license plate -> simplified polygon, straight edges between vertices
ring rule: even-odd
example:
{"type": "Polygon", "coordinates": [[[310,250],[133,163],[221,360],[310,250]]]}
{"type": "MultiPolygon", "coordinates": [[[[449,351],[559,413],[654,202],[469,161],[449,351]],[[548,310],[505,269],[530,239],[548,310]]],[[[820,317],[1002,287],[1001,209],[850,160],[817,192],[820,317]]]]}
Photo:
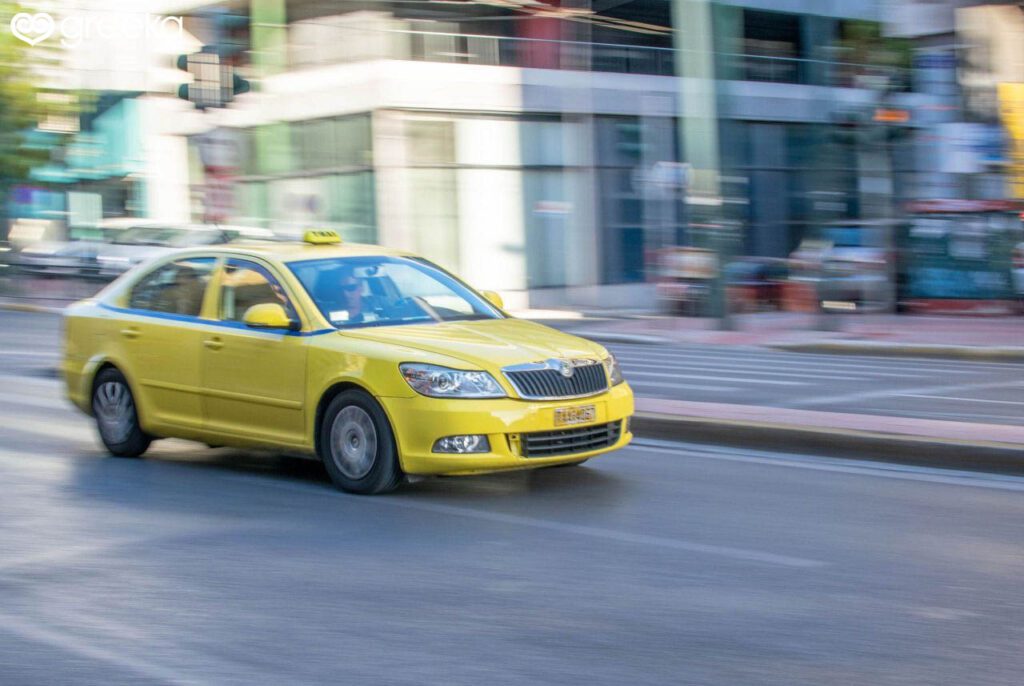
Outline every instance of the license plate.
{"type": "Polygon", "coordinates": [[[563,426],[581,424],[595,421],[596,417],[596,405],[587,405],[584,406],[560,408],[556,408],[554,412],[554,422],[555,426],[563,426]]]}

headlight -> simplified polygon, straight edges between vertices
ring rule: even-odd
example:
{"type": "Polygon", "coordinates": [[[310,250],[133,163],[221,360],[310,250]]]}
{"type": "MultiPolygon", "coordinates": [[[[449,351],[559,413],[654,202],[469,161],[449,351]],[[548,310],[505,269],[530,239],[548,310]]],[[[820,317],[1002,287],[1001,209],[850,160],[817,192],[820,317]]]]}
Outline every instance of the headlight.
{"type": "Polygon", "coordinates": [[[603,360],[603,362],[608,373],[612,386],[625,382],[619,364],[615,356],[609,353],[609,357],[603,360]]]}
{"type": "Polygon", "coordinates": [[[484,371],[465,371],[427,364],[403,363],[400,367],[400,371],[407,382],[414,390],[425,396],[443,398],[495,398],[506,397],[506,393],[492,376],[484,371]]]}

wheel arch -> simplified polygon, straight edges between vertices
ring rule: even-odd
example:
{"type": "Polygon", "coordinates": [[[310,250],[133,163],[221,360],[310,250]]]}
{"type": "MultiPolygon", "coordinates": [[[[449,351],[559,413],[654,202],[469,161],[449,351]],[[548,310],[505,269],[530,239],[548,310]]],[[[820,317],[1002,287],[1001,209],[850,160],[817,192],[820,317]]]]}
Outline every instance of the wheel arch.
{"type": "Polygon", "coordinates": [[[317,456],[321,456],[320,449],[322,422],[327,408],[335,397],[348,390],[359,390],[366,394],[376,402],[383,412],[389,423],[396,450],[398,454],[399,466],[404,469],[401,445],[400,446],[398,433],[395,429],[395,421],[387,407],[374,392],[365,386],[351,380],[338,380],[331,384],[321,395],[316,407],[312,426],[314,452],[317,456]]]}
{"type": "Polygon", "coordinates": [[[113,369],[122,375],[126,381],[134,399],[136,411],[138,415],[140,425],[145,429],[148,423],[148,418],[146,409],[141,402],[135,381],[130,374],[126,372],[125,365],[121,364],[116,360],[108,357],[98,357],[89,361],[83,384],[88,390],[87,413],[93,417],[92,399],[95,392],[97,379],[102,371],[106,369],[113,369]]]}

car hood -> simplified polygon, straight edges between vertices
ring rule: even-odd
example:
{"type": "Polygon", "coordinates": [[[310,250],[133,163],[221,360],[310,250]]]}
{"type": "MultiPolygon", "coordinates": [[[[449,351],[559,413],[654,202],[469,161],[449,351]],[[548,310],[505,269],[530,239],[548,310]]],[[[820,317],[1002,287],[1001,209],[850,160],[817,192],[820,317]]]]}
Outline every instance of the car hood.
{"type": "Polygon", "coordinates": [[[557,358],[585,358],[596,359],[608,356],[603,347],[595,343],[530,321],[515,319],[488,320],[348,329],[342,335],[413,349],[462,360],[474,368],[494,370],[511,365],[557,358]]]}

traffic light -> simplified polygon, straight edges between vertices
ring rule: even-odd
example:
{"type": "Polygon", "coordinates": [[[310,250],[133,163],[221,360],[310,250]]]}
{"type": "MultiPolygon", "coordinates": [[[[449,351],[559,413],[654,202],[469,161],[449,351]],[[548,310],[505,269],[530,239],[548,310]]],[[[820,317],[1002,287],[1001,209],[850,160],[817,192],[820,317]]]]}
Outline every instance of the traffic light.
{"type": "Polygon", "coordinates": [[[238,75],[232,65],[225,62],[217,50],[210,46],[205,46],[200,52],[178,56],[176,65],[178,69],[189,73],[192,77],[192,83],[181,84],[178,90],[178,97],[190,101],[199,109],[224,107],[232,101],[236,95],[246,93],[251,90],[250,82],[238,75]]]}

